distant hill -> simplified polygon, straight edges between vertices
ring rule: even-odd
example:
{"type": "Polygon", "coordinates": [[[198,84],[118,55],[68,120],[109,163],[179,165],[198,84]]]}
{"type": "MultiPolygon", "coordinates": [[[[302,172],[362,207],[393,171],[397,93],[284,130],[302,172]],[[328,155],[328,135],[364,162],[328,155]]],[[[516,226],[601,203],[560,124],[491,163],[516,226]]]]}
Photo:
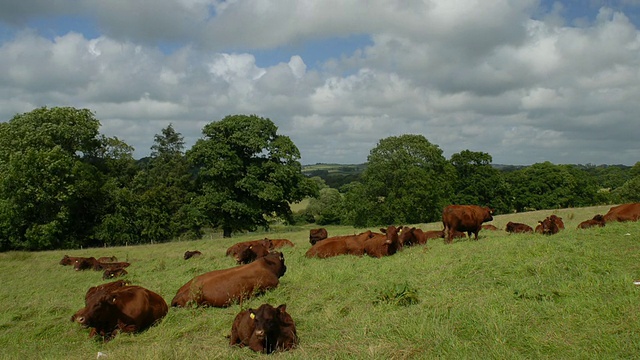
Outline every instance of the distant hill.
{"type": "Polygon", "coordinates": [[[338,164],[319,163],[312,165],[302,165],[302,173],[309,177],[317,176],[323,179],[329,187],[337,189],[344,185],[352,182],[358,180],[361,174],[366,167],[366,164],[338,164]]]}

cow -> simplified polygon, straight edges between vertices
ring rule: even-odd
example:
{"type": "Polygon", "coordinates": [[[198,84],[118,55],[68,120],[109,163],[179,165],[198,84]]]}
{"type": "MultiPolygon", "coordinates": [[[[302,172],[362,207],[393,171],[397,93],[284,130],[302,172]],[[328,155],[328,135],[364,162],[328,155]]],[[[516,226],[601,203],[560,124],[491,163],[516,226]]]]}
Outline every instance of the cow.
{"type": "Polygon", "coordinates": [[[585,229],[590,228],[596,226],[600,227],[604,227],[606,222],[605,223],[604,216],[600,214],[596,214],[592,219],[581,222],[577,227],[577,229],[585,229]]]}
{"type": "Polygon", "coordinates": [[[421,229],[413,227],[410,228],[405,226],[398,234],[399,241],[400,243],[400,247],[407,246],[418,245],[422,245],[426,244],[428,239],[426,233],[421,229]]]}
{"type": "Polygon", "coordinates": [[[265,240],[269,240],[271,247],[270,245],[270,250],[279,249],[286,246],[293,247],[295,246],[294,243],[287,239],[269,239],[265,238],[265,240]]]}
{"type": "Polygon", "coordinates": [[[442,219],[446,236],[445,243],[453,243],[454,231],[466,232],[470,238],[473,232],[476,241],[483,222],[493,221],[493,210],[487,207],[482,207],[474,205],[449,205],[443,209],[442,219]]]}
{"type": "Polygon", "coordinates": [[[428,230],[430,231],[425,231],[425,237],[427,241],[430,239],[435,239],[440,238],[444,239],[445,235],[444,230],[428,230]]]}
{"type": "Polygon", "coordinates": [[[112,269],[105,269],[103,275],[103,279],[107,280],[108,279],[112,279],[116,277],[119,277],[127,275],[129,273],[123,268],[116,268],[112,269]]]}
{"type": "Polygon", "coordinates": [[[351,255],[362,256],[365,252],[364,245],[366,240],[374,236],[374,233],[369,230],[356,235],[348,235],[331,237],[318,242],[314,245],[306,252],[305,256],[309,258],[315,257],[324,258],[342,255],[351,255]]]}
{"type": "Polygon", "coordinates": [[[511,233],[533,233],[534,229],[530,226],[522,223],[518,223],[512,222],[511,221],[506,224],[505,231],[511,233]]]}
{"type": "Polygon", "coordinates": [[[500,230],[497,227],[491,224],[485,224],[480,227],[485,230],[490,230],[495,231],[500,230]]]}
{"type": "Polygon", "coordinates": [[[266,256],[270,252],[269,248],[262,243],[251,245],[245,245],[243,250],[239,251],[234,257],[238,264],[247,264],[252,262],[259,258],[266,256]]]}
{"type": "Polygon", "coordinates": [[[167,303],[159,294],[139,286],[124,286],[108,292],[99,293],[90,299],[83,312],[78,315],[75,320],[82,325],[91,328],[90,338],[98,334],[106,341],[112,339],[118,331],[130,333],[143,331],[155,324],[167,314],[168,310],[167,303]]]}
{"type": "Polygon", "coordinates": [[[316,229],[310,229],[309,241],[311,245],[315,245],[316,242],[321,241],[327,238],[328,236],[327,230],[324,228],[318,228],[316,229]]]}
{"type": "Polygon", "coordinates": [[[184,254],[184,260],[187,260],[194,257],[198,257],[202,255],[202,254],[200,251],[196,250],[194,251],[186,251],[184,254]]]}
{"type": "MultiPolygon", "coordinates": [[[[130,285],[129,281],[122,280],[118,280],[112,282],[103,284],[89,288],[85,295],[85,307],[95,298],[105,293],[109,293],[112,291],[122,287],[130,285]]],[[[72,315],[71,320],[73,323],[85,310],[85,308],[82,308],[72,315]]]]}
{"type": "Polygon", "coordinates": [[[67,255],[64,255],[62,259],[60,260],[59,264],[64,266],[73,265],[74,265],[77,260],[82,259],[84,258],[80,257],[71,257],[67,255]]]}
{"type": "Polygon", "coordinates": [[[554,214],[553,214],[549,216],[549,219],[554,222],[557,226],[559,230],[564,230],[565,228],[564,224],[561,217],[559,217],[554,214]]]}
{"type": "Polygon", "coordinates": [[[226,252],[226,256],[228,256],[235,257],[239,252],[244,251],[245,247],[257,244],[262,244],[268,248],[271,249],[271,245],[269,240],[265,238],[266,239],[256,240],[246,241],[237,243],[228,248],[226,252]]]}
{"type": "Polygon", "coordinates": [[[616,222],[634,221],[638,221],[640,218],[640,203],[629,203],[612,207],[603,217],[606,222],[611,222],[618,221],[616,222]]]}
{"type": "MultiPolygon", "coordinates": [[[[556,234],[558,233],[560,229],[557,223],[554,218],[550,217],[548,217],[543,220],[539,221],[539,225],[541,228],[541,233],[544,235],[551,235],[556,234]]],[[[536,230],[537,232],[537,227],[536,230]]]]}
{"type": "Polygon", "coordinates": [[[403,228],[391,225],[384,229],[380,229],[383,234],[374,234],[374,236],[365,240],[364,243],[364,252],[369,256],[378,258],[395,254],[401,246],[398,236],[398,231],[403,228]]]}
{"type": "Polygon", "coordinates": [[[98,271],[109,269],[123,268],[127,267],[131,264],[127,262],[100,262],[94,257],[82,258],[77,258],[74,264],[74,270],[79,271],[83,270],[92,269],[98,271]]]}
{"type": "Polygon", "coordinates": [[[240,265],[232,268],[212,271],[195,277],[182,286],[171,301],[171,307],[183,307],[190,303],[203,306],[220,307],[226,307],[237,301],[241,301],[278,286],[279,279],[287,272],[282,252],[271,252],[266,256],[246,265],[240,265]]]}
{"type": "Polygon", "coordinates": [[[238,345],[239,347],[247,346],[252,350],[257,352],[269,354],[275,351],[283,351],[292,349],[298,344],[298,340],[295,323],[290,315],[286,311],[286,305],[283,304],[275,308],[269,304],[263,304],[256,309],[250,309],[242,311],[237,314],[232,325],[230,340],[230,346],[238,345]]]}

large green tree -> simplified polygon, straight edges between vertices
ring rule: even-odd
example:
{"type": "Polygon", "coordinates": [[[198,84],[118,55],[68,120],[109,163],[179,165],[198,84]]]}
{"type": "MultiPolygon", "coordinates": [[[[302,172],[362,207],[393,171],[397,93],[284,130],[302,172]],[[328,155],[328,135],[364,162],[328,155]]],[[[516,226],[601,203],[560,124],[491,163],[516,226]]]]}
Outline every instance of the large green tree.
{"type": "Polygon", "coordinates": [[[190,200],[193,196],[192,176],[184,152],[184,138],[170,125],[154,136],[154,144],[151,148],[151,156],[145,167],[138,175],[134,181],[134,189],[139,197],[139,205],[136,212],[136,218],[141,237],[143,242],[166,241],[188,232],[190,237],[199,237],[201,221],[197,217],[193,218],[191,209],[190,200]]]}
{"type": "Polygon", "coordinates": [[[288,136],[278,135],[276,125],[269,119],[251,115],[233,115],[216,122],[209,123],[203,129],[204,138],[199,140],[187,153],[187,158],[197,171],[196,194],[192,203],[211,225],[222,229],[224,237],[230,237],[233,231],[253,230],[259,227],[268,228],[268,217],[275,216],[291,221],[290,203],[297,202],[308,196],[317,196],[317,188],[314,182],[302,175],[299,150],[288,136]]]}
{"type": "Polygon", "coordinates": [[[362,174],[360,183],[353,183],[345,188],[347,192],[344,199],[346,222],[352,222],[356,226],[373,226],[389,224],[408,224],[435,221],[439,219],[443,207],[449,203],[452,194],[453,166],[442,156],[442,151],[437,145],[431,144],[423,135],[404,134],[406,135],[390,137],[380,140],[376,147],[369,152],[367,167],[362,174]]]}
{"type": "Polygon", "coordinates": [[[8,122],[0,124],[0,250],[15,249],[35,250],[73,247],[86,244],[100,218],[102,209],[104,176],[96,165],[104,143],[98,132],[100,124],[90,110],[65,107],[43,108],[17,115],[8,122]]]}
{"type": "Polygon", "coordinates": [[[592,179],[588,177],[587,172],[568,165],[555,165],[549,162],[537,163],[525,168],[505,175],[513,193],[513,206],[515,211],[522,211],[536,209],[552,209],[592,205],[598,202],[598,187],[592,179]]]}
{"type": "Polygon", "coordinates": [[[456,204],[470,204],[489,207],[498,213],[507,213],[511,208],[511,198],[509,188],[499,170],[492,167],[492,157],[487,153],[465,150],[451,156],[450,161],[456,171],[456,179],[454,183],[454,194],[452,202],[456,204]]]}

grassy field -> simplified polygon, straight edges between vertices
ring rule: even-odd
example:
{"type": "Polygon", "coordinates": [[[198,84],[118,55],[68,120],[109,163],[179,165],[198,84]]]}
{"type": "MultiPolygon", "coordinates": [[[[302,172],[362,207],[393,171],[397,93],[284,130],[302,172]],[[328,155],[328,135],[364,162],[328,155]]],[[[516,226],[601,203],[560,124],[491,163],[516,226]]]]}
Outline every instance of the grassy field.
{"type": "MultiPolygon", "coordinates": [[[[273,358],[310,359],[618,359],[638,358],[640,351],[640,287],[633,286],[633,281],[640,278],[640,223],[615,223],[599,229],[575,230],[578,223],[606,210],[609,206],[514,214],[497,216],[492,223],[502,229],[509,220],[533,225],[554,212],[565,219],[567,229],[555,236],[529,235],[509,235],[503,231],[482,231],[479,241],[462,240],[446,246],[441,240],[405,250],[393,256],[379,259],[344,256],[327,259],[306,259],[309,227],[283,228],[276,232],[247,234],[226,240],[213,233],[203,240],[141,246],[27,253],[13,252],[0,254],[0,359],[95,359],[99,351],[111,359],[244,359],[262,356],[244,348],[229,348],[227,339],[234,317],[240,310],[267,302],[276,305],[285,303],[297,326],[301,346],[289,352],[274,354],[273,358]],[[117,256],[119,261],[130,261],[128,280],[159,293],[169,302],[180,286],[196,275],[209,271],[234,266],[232,259],[224,257],[225,249],[235,242],[266,237],[291,239],[297,246],[283,249],[288,269],[278,288],[256,299],[226,308],[172,308],[161,323],[140,334],[120,334],[108,343],[88,338],[89,331],[69,321],[70,316],[83,305],[84,294],[89,287],[103,283],[100,271],[76,272],[57,263],[65,253],[71,256],[117,256]],[[181,258],[185,250],[203,251],[204,256],[186,261],[181,258]],[[402,305],[396,300],[418,300],[416,304],[402,305]]],[[[330,235],[354,233],[362,229],[328,227],[330,235]]],[[[441,229],[441,223],[417,224],[424,229],[441,229]]]]}

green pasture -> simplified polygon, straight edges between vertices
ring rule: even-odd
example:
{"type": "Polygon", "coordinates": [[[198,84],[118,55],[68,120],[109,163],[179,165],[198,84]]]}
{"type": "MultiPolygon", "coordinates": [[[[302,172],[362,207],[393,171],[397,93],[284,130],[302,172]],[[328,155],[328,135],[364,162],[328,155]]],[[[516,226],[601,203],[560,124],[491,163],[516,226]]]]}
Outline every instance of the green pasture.
{"type": "MultiPolygon", "coordinates": [[[[631,359],[640,357],[640,287],[633,284],[640,276],[640,223],[612,223],[603,228],[575,230],[578,223],[608,210],[609,206],[574,209],[551,210],[497,216],[492,223],[503,230],[508,221],[524,222],[533,227],[552,212],[564,218],[567,229],[556,235],[510,235],[502,231],[481,231],[479,241],[464,239],[447,246],[441,239],[380,259],[346,256],[323,259],[305,259],[310,227],[278,228],[268,233],[249,233],[225,240],[216,232],[201,240],[137,246],[42,252],[9,252],[0,254],[0,359],[96,359],[99,352],[107,356],[101,359],[241,359],[264,357],[246,348],[229,347],[227,338],[235,315],[243,308],[256,307],[265,302],[277,305],[285,303],[296,323],[301,345],[296,349],[269,357],[297,359],[631,359]],[[72,314],[83,306],[86,289],[104,282],[99,271],[74,272],[71,267],[58,265],[61,256],[114,256],[131,263],[127,280],[161,294],[169,304],[179,287],[199,273],[235,266],[233,260],[224,256],[226,248],[236,242],[266,237],[291,239],[297,246],[283,249],[287,270],[278,288],[249,301],[226,308],[171,308],[161,323],[140,334],[119,334],[110,343],[88,338],[89,331],[69,321],[72,314]],[[184,261],[185,250],[200,250],[204,256],[184,261]]],[[[356,233],[364,229],[336,226],[328,227],[329,235],[356,233]]],[[[416,224],[425,230],[442,229],[441,223],[416,224]]]]}

